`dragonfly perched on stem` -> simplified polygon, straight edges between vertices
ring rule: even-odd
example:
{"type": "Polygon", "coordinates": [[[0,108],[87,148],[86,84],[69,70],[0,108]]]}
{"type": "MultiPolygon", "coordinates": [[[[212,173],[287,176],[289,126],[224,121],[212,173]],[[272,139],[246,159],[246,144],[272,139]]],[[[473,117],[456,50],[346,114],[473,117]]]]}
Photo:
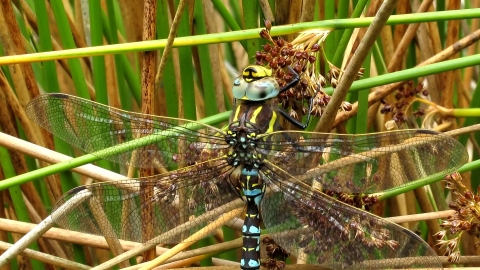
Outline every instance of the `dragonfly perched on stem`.
{"type": "Polygon", "coordinates": [[[275,97],[296,83],[298,75],[291,69],[292,81],[283,87],[278,85],[267,68],[260,66],[248,66],[234,82],[233,92],[236,102],[229,124],[223,129],[184,119],[145,115],[121,110],[65,94],[47,94],[34,99],[27,107],[27,112],[34,121],[60,138],[85,151],[111,161],[138,167],[153,166],[160,174],[150,177],[93,184],[76,188],[64,195],[54,209],[70,204],[72,198],[87,190],[90,196],[76,201],[75,210],[53,218],[59,225],[68,229],[132,241],[171,244],[187,241],[188,237],[207,225],[218,221],[218,217],[238,206],[241,198],[246,206],[243,235],[242,269],[260,269],[259,249],[261,218],[271,237],[291,254],[308,263],[322,265],[336,269],[407,268],[421,268],[440,269],[442,265],[435,253],[420,237],[404,228],[360,209],[355,208],[324,194],[321,190],[354,194],[367,194],[407,185],[431,175],[444,175],[452,172],[466,162],[468,156],[463,146],[451,137],[427,130],[405,130],[363,135],[348,135],[282,130],[279,119],[283,118],[301,129],[307,126],[292,118],[278,107],[275,97]],[[155,210],[150,219],[142,219],[141,210],[147,203],[155,210]],[[155,238],[145,238],[141,228],[147,224],[154,229],[155,238]],[[153,189],[153,197],[141,200],[144,187],[153,189]],[[145,157],[153,161],[147,163],[145,157]]]}

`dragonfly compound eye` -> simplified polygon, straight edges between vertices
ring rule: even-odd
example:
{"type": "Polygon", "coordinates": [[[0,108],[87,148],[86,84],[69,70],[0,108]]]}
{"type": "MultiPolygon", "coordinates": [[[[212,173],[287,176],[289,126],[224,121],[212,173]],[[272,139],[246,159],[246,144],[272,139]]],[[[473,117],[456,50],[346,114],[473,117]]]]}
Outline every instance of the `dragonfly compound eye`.
{"type": "Polygon", "coordinates": [[[276,97],[279,93],[280,88],[276,80],[272,77],[266,77],[259,80],[254,81],[248,84],[246,91],[246,96],[248,100],[255,101],[261,101],[270,99],[276,97]]]}
{"type": "Polygon", "coordinates": [[[237,77],[234,82],[232,90],[233,95],[235,99],[248,100],[248,99],[246,96],[246,90],[248,86],[248,83],[242,78],[241,77],[237,77]]]}
{"type": "Polygon", "coordinates": [[[232,91],[235,98],[240,100],[261,101],[267,100],[275,97],[278,95],[280,88],[277,82],[272,76],[272,70],[262,66],[254,65],[250,65],[243,70],[242,76],[236,78],[233,85],[232,91]]]}
{"type": "Polygon", "coordinates": [[[237,78],[234,82],[233,89],[232,87],[233,96],[237,99],[241,100],[260,101],[268,100],[277,96],[279,92],[280,88],[278,84],[274,78],[270,77],[266,77],[259,80],[253,81],[251,83],[247,83],[243,78],[237,78]]]}

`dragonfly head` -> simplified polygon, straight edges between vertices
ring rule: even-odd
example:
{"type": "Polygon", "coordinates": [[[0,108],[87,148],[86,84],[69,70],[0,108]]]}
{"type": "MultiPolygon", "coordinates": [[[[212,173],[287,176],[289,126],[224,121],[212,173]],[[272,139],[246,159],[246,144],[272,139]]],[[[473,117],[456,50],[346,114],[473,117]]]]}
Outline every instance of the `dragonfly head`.
{"type": "Polygon", "coordinates": [[[270,99],[276,97],[280,91],[280,87],[276,81],[272,76],[272,70],[262,66],[256,65],[250,65],[244,69],[242,75],[235,79],[232,91],[235,98],[240,100],[253,101],[262,101],[270,99]]]}

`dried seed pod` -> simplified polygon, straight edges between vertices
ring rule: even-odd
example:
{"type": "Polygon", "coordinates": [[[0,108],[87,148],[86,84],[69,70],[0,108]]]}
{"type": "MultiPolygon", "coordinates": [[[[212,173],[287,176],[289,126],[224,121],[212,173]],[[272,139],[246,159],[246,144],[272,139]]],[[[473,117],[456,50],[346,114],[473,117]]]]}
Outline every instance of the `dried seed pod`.
{"type": "Polygon", "coordinates": [[[330,69],[329,73],[331,73],[331,77],[334,78],[338,78],[338,77],[340,73],[340,72],[337,68],[333,68],[331,69],[330,69]]]}
{"type": "Polygon", "coordinates": [[[393,111],[393,109],[390,104],[386,104],[381,110],[380,112],[381,114],[385,114],[389,113],[393,111]]]}
{"type": "Polygon", "coordinates": [[[295,95],[295,93],[291,87],[288,91],[287,89],[287,96],[290,97],[294,97],[295,95]]]}
{"type": "Polygon", "coordinates": [[[418,83],[420,84],[416,84],[418,85],[416,86],[414,91],[416,92],[414,93],[418,93],[422,92],[423,88],[424,88],[422,83],[418,83]]]}
{"type": "Polygon", "coordinates": [[[265,27],[267,31],[270,31],[272,26],[271,22],[269,20],[265,20],[264,23],[265,23],[265,27]]]}
{"type": "MultiPolygon", "coordinates": [[[[402,109],[404,105],[403,101],[397,101],[395,104],[395,108],[398,110],[401,110],[402,109]]],[[[398,111],[398,113],[403,113],[399,111],[398,111]]]]}
{"type": "Polygon", "coordinates": [[[276,73],[276,77],[279,78],[283,78],[285,74],[284,70],[282,69],[278,69],[276,73]]]}
{"type": "Polygon", "coordinates": [[[471,211],[468,210],[464,208],[461,208],[458,212],[460,216],[464,217],[468,217],[466,216],[470,215],[471,211]]]}
{"type": "Polygon", "coordinates": [[[283,47],[285,45],[285,41],[281,38],[278,38],[276,41],[276,42],[279,47],[283,47]]]}
{"type": "Polygon", "coordinates": [[[267,53],[264,58],[265,61],[267,62],[271,62],[272,58],[271,54],[267,53]]]}
{"type": "Polygon", "coordinates": [[[352,109],[352,104],[348,102],[344,101],[342,104],[342,108],[346,111],[351,111],[352,109]]]}
{"type": "Polygon", "coordinates": [[[321,77],[319,81],[319,83],[320,87],[318,88],[321,88],[326,86],[326,79],[323,77],[321,77]]]}
{"type": "Polygon", "coordinates": [[[260,31],[260,36],[265,39],[268,39],[270,36],[267,30],[263,29],[260,31]]]}
{"type": "Polygon", "coordinates": [[[331,76],[330,72],[328,72],[325,77],[326,80],[329,81],[331,80],[331,76]]]}
{"type": "Polygon", "coordinates": [[[261,52],[256,52],[255,55],[255,59],[258,61],[262,61],[264,57],[264,54],[261,52]]]}
{"type": "Polygon", "coordinates": [[[461,224],[462,230],[463,230],[467,231],[471,229],[471,223],[467,221],[462,222],[462,226],[461,224]]]}
{"type": "Polygon", "coordinates": [[[437,240],[440,240],[444,238],[446,234],[446,231],[442,231],[444,230],[440,231],[433,235],[435,237],[436,237],[437,240]]]}
{"type": "Polygon", "coordinates": [[[460,208],[457,202],[456,201],[453,201],[449,202],[449,208],[453,210],[459,210],[460,208]]]}
{"type": "Polygon", "coordinates": [[[336,88],[338,83],[338,81],[334,78],[333,77],[330,81],[331,84],[333,88],[336,88]]]}
{"type": "Polygon", "coordinates": [[[461,206],[465,206],[469,203],[467,199],[465,197],[462,197],[458,198],[458,200],[461,206]]]}
{"type": "Polygon", "coordinates": [[[276,69],[278,66],[277,59],[275,58],[273,58],[272,61],[271,60],[269,64],[272,69],[276,69]]]}
{"type": "Polygon", "coordinates": [[[298,120],[299,118],[297,113],[293,108],[291,111],[290,109],[289,115],[294,118],[298,120]]]}
{"type": "Polygon", "coordinates": [[[330,96],[326,95],[323,97],[323,101],[326,106],[329,102],[331,98],[330,96]]]}
{"type": "Polygon", "coordinates": [[[464,194],[464,197],[468,200],[472,200],[474,196],[474,195],[470,190],[466,190],[464,194]]]}
{"type": "Polygon", "coordinates": [[[302,109],[302,113],[303,115],[307,115],[308,113],[308,108],[305,106],[304,106],[300,109],[302,109]]]}
{"type": "Polygon", "coordinates": [[[297,62],[294,66],[293,68],[296,73],[300,73],[302,71],[303,67],[300,63],[297,62]]]}
{"type": "Polygon", "coordinates": [[[417,118],[422,116],[425,115],[425,110],[423,109],[419,109],[414,112],[414,116],[417,117],[417,118]]]}
{"type": "Polygon", "coordinates": [[[272,48],[270,44],[266,43],[268,44],[263,45],[263,50],[266,52],[270,52],[272,48]]]}
{"type": "Polygon", "coordinates": [[[303,78],[300,80],[300,85],[305,88],[308,86],[308,82],[307,79],[303,78]]]}
{"type": "Polygon", "coordinates": [[[277,57],[279,53],[280,49],[278,46],[274,46],[271,50],[271,54],[273,57],[277,57]]]}
{"type": "Polygon", "coordinates": [[[361,67],[357,73],[357,76],[361,76],[359,77],[363,76],[365,70],[366,69],[362,67],[362,69],[361,67]]]}
{"type": "Polygon", "coordinates": [[[333,197],[336,193],[332,190],[324,190],[323,192],[327,195],[331,197],[333,197]]]}
{"type": "Polygon", "coordinates": [[[401,118],[405,117],[404,116],[404,113],[400,111],[395,113],[396,117],[401,118]]]}

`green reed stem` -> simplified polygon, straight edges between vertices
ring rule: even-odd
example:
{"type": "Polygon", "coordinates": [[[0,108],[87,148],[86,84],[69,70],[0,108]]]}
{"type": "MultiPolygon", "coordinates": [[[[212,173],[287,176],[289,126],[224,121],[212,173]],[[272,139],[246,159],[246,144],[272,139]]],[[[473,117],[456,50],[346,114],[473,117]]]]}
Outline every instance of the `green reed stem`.
{"type": "MultiPolygon", "coordinates": [[[[357,81],[354,81],[349,91],[358,91],[397,82],[404,81],[416,78],[439,73],[447,71],[459,69],[480,64],[480,53],[475,55],[464,57],[432,64],[424,66],[411,68],[407,70],[403,70],[357,81]]],[[[328,87],[323,90],[329,94],[333,94],[333,87],[328,87]]]]}
{"type": "MultiPolygon", "coordinates": [[[[61,51],[48,52],[35,54],[8,56],[0,58],[0,65],[24,62],[44,61],[48,60],[70,58],[74,58],[98,55],[145,51],[163,48],[166,44],[166,39],[147,41],[84,48],[61,51]]],[[[302,31],[314,29],[343,29],[363,27],[368,27],[373,20],[372,16],[367,18],[339,19],[292,24],[281,26],[272,27],[271,36],[278,36],[296,33],[302,31]]],[[[456,10],[440,12],[435,12],[415,14],[392,15],[385,25],[392,25],[410,23],[416,23],[443,20],[454,20],[474,18],[480,17],[480,9],[468,9],[464,10],[456,10]]],[[[174,47],[179,47],[192,46],[204,44],[212,44],[259,38],[259,28],[216,34],[212,34],[197,36],[189,36],[177,38],[173,44],[174,47]]]]}

